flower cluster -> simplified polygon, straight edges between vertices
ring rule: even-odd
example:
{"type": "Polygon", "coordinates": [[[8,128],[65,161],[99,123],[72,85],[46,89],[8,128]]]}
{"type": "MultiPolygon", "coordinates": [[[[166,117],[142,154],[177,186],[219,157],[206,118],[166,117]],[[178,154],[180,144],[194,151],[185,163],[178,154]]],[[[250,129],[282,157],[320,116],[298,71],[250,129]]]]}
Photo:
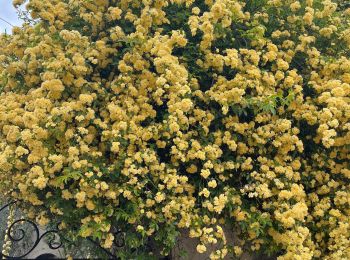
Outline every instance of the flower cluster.
{"type": "MultiPolygon", "coordinates": [[[[219,249],[209,252],[211,259],[221,259],[228,255],[237,256],[248,250],[278,255],[280,260],[297,259],[350,259],[350,253],[350,32],[350,9],[340,8],[330,0],[214,0],[94,0],[29,0],[26,7],[34,21],[13,29],[12,35],[0,34],[0,176],[0,192],[22,201],[27,215],[46,225],[51,220],[58,220],[68,236],[99,238],[103,247],[110,248],[116,239],[110,231],[114,226],[122,226],[126,231],[126,246],[120,257],[148,252],[146,236],[159,242],[164,256],[169,253],[182,229],[189,230],[189,237],[198,238],[197,252],[204,253],[214,245],[219,249]],[[231,228],[240,236],[239,243],[232,244],[225,233],[231,228]]],[[[22,5],[24,0],[15,0],[14,5],[22,5]]]]}

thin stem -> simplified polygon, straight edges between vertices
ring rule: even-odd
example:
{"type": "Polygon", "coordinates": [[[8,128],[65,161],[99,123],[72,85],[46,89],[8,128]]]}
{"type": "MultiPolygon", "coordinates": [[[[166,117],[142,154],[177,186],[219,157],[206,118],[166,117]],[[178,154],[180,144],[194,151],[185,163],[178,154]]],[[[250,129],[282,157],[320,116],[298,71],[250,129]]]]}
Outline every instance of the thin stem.
{"type": "Polygon", "coordinates": [[[4,19],[0,17],[0,21],[1,20],[13,27],[15,26],[11,24],[11,23],[4,19]]]}

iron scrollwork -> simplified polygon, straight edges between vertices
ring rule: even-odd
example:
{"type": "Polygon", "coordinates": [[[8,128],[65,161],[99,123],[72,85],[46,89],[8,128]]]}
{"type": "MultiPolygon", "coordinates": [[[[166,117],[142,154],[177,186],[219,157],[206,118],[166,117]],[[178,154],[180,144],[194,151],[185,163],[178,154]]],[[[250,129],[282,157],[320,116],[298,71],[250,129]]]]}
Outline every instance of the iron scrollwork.
{"type": "MultiPolygon", "coordinates": [[[[32,245],[25,252],[18,256],[12,256],[0,253],[0,258],[15,259],[20,259],[25,257],[29,255],[38,245],[42,240],[50,234],[54,235],[49,241],[48,239],[48,244],[49,248],[55,250],[61,248],[63,244],[60,238],[58,226],[54,229],[46,231],[42,234],[40,234],[40,230],[37,224],[31,220],[23,218],[21,218],[11,222],[7,228],[6,233],[11,243],[15,243],[24,242],[24,239],[30,235],[33,239],[32,245]],[[17,226],[22,226],[28,223],[34,231],[29,234],[27,232],[24,228],[17,226]]],[[[0,215],[8,208],[15,205],[18,201],[13,201],[3,206],[0,210],[0,215]]]]}
{"type": "MultiPolygon", "coordinates": [[[[29,255],[39,244],[42,240],[52,234],[52,238],[47,241],[47,243],[50,249],[55,250],[63,248],[63,238],[58,227],[58,225],[53,229],[48,230],[41,234],[40,233],[40,229],[38,224],[33,221],[29,219],[23,218],[15,220],[7,226],[7,230],[6,233],[11,243],[17,243],[24,242],[25,238],[31,236],[32,238],[31,246],[23,253],[17,256],[12,256],[4,254],[0,252],[0,259],[22,259],[29,255]],[[30,226],[33,231],[29,234],[27,234],[29,230],[25,230],[22,226],[26,224],[30,226]]],[[[115,238],[113,242],[112,252],[102,247],[99,242],[92,239],[88,237],[88,240],[100,249],[106,254],[108,259],[118,259],[116,253],[117,249],[125,246],[125,233],[120,229],[112,231],[115,238]]],[[[8,209],[13,206],[18,202],[16,201],[12,201],[0,208],[0,216],[8,209]]]]}

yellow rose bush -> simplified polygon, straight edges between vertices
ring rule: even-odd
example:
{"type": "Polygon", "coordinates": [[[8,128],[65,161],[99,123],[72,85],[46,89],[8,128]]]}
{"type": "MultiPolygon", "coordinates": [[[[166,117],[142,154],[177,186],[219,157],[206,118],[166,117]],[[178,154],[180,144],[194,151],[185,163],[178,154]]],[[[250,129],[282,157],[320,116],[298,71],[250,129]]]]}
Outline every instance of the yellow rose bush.
{"type": "MultiPolygon", "coordinates": [[[[28,216],[43,224],[58,221],[69,238],[87,237],[98,238],[104,248],[112,248],[115,238],[110,231],[114,227],[121,227],[126,233],[126,246],[119,251],[119,257],[126,258],[149,254],[148,237],[158,243],[162,254],[167,255],[175,245],[181,230],[189,230],[189,237],[198,238],[197,252],[205,254],[213,244],[217,249],[210,253],[210,259],[221,259],[227,256],[239,256],[244,251],[254,251],[277,255],[279,259],[350,259],[350,9],[329,0],[249,0],[29,0],[26,7],[32,18],[20,28],[16,27],[11,35],[1,34],[0,40],[0,191],[13,199],[20,200],[28,216]],[[240,243],[231,244],[225,237],[230,229],[240,235],[240,243]]],[[[25,1],[15,0],[14,5],[20,5],[25,1]]]]}

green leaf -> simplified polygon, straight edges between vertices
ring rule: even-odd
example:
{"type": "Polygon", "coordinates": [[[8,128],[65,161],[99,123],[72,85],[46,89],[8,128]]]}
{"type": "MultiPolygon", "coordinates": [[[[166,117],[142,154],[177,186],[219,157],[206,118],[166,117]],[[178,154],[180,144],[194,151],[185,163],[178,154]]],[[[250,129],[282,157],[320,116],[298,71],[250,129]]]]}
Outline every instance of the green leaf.
{"type": "Polygon", "coordinates": [[[68,181],[73,180],[78,180],[83,177],[82,173],[78,171],[74,171],[68,172],[70,171],[66,169],[64,170],[63,171],[63,175],[56,178],[57,183],[60,184],[67,184],[68,181]]]}

